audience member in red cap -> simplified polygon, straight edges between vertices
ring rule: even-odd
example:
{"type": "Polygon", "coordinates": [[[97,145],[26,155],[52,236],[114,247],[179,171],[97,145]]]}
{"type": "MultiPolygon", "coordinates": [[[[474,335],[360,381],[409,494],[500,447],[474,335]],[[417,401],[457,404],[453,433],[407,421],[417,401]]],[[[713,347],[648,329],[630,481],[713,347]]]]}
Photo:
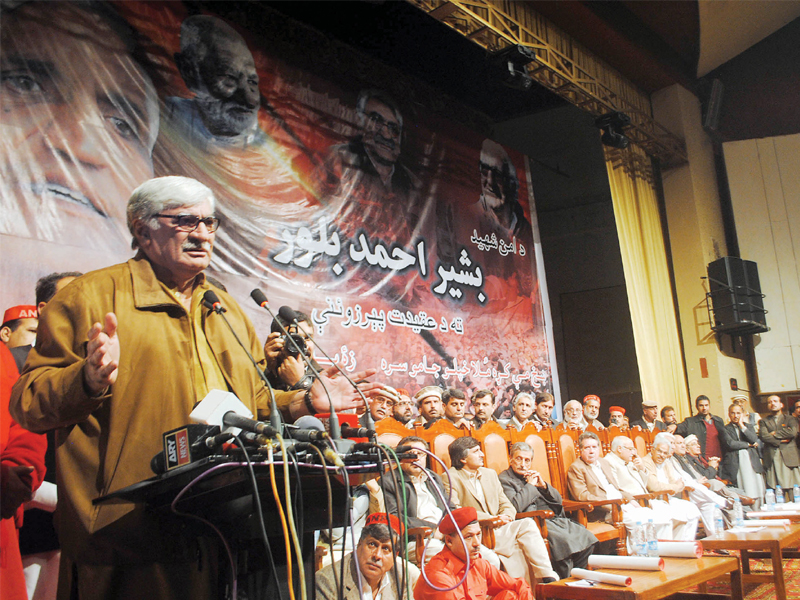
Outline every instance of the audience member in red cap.
{"type": "Polygon", "coordinates": [[[623,407],[615,406],[611,406],[609,409],[609,426],[618,428],[622,431],[629,429],[629,427],[625,420],[625,415],[626,411],[623,407]]]}
{"type": "Polygon", "coordinates": [[[432,559],[424,569],[430,584],[423,576],[418,579],[414,592],[414,600],[482,600],[490,598],[494,600],[532,600],[533,596],[529,585],[522,579],[515,579],[494,567],[480,556],[481,532],[476,509],[472,506],[453,510],[452,515],[447,515],[438,528],[444,536],[445,548],[432,559]],[[467,572],[467,555],[469,559],[469,569],[467,572]]]}
{"type": "Polygon", "coordinates": [[[599,431],[605,429],[605,426],[598,420],[601,402],[599,396],[591,394],[584,397],[583,402],[583,413],[587,426],[591,425],[599,431]]]}
{"type": "Polygon", "coordinates": [[[397,556],[401,550],[403,526],[395,515],[384,513],[374,513],[368,516],[355,551],[344,557],[344,579],[339,577],[342,565],[338,562],[334,562],[316,573],[316,596],[318,600],[361,600],[367,598],[386,600],[398,600],[409,596],[398,593],[398,584],[412,590],[420,571],[397,556]],[[342,596],[336,584],[337,580],[341,588],[342,596]],[[408,569],[407,575],[403,572],[408,569]]]}
{"type": "Polygon", "coordinates": [[[10,349],[20,346],[31,345],[36,337],[38,325],[38,312],[36,306],[28,305],[20,305],[9,308],[5,312],[3,318],[2,326],[0,326],[0,340],[10,349]]]}

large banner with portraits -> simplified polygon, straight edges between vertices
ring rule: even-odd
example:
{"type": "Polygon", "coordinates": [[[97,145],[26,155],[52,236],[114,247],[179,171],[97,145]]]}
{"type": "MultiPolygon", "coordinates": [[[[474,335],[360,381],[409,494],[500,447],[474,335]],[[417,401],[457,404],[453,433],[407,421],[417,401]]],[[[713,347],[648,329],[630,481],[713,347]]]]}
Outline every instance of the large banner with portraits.
{"type": "Polygon", "coordinates": [[[132,255],[125,208],[131,190],[152,176],[183,175],[198,179],[215,191],[219,224],[210,272],[249,310],[263,340],[269,331],[270,317],[247,297],[253,288],[263,289],[275,311],[284,304],[309,314],[318,341],[349,371],[376,368],[378,380],[413,391],[426,384],[502,391],[524,387],[552,391],[551,364],[534,234],[531,189],[525,157],[391,91],[358,80],[338,81],[327,73],[298,67],[275,52],[261,33],[211,14],[190,14],[181,2],[71,3],[27,2],[2,14],[2,120],[0,124],[0,232],[2,244],[2,306],[32,302],[35,279],[52,271],[85,271],[126,260],[132,255]]]}

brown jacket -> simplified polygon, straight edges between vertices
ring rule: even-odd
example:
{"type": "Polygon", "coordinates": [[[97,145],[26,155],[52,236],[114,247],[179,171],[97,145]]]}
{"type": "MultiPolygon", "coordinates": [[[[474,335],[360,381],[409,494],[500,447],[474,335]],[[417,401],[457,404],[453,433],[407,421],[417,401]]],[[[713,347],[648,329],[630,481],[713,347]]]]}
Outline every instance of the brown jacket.
{"type": "MultiPolygon", "coordinates": [[[[77,563],[114,564],[186,558],[195,550],[175,528],[130,503],[93,506],[91,500],[153,476],[149,460],[162,449],[162,433],[189,423],[189,413],[198,400],[191,369],[194,345],[190,319],[185,310],[156,278],[149,262],[140,255],[126,263],[85,274],[58,293],[42,313],[36,347],[31,351],[26,367],[13,392],[10,409],[15,419],[29,430],[41,432],[56,428],[59,499],[57,521],[63,552],[77,563]],[[103,397],[90,398],[84,389],[82,371],[86,355],[87,331],[108,312],[116,313],[121,354],[117,380],[103,397]]],[[[254,414],[265,414],[268,393],[220,316],[202,309],[202,329],[229,387],[254,414]]],[[[249,319],[230,296],[213,288],[229,311],[225,314],[253,356],[265,364],[263,350],[249,319]]],[[[294,394],[277,392],[278,405],[285,405],[294,394]]],[[[201,290],[212,288],[201,275],[201,290]]]]}
{"type": "MultiPolygon", "coordinates": [[[[504,514],[509,516],[513,519],[516,515],[516,510],[505,494],[496,472],[490,469],[482,467],[479,468],[480,477],[479,482],[483,490],[485,502],[480,502],[475,496],[468,485],[469,473],[463,469],[459,470],[453,467],[449,471],[454,496],[453,500],[461,507],[475,507],[479,520],[495,517],[504,514]]],[[[449,491],[448,478],[443,477],[446,498],[449,491]]]]}
{"type": "MultiPolygon", "coordinates": [[[[602,501],[608,499],[607,492],[589,465],[580,458],[576,459],[568,469],[567,478],[570,495],[575,501],[602,501]]],[[[629,493],[620,489],[612,469],[605,459],[599,457],[598,461],[603,472],[609,483],[620,492],[624,500],[629,501],[633,500],[633,496],[629,493]]],[[[591,516],[592,520],[608,518],[611,511],[609,506],[601,506],[594,510],[591,516]]]]}

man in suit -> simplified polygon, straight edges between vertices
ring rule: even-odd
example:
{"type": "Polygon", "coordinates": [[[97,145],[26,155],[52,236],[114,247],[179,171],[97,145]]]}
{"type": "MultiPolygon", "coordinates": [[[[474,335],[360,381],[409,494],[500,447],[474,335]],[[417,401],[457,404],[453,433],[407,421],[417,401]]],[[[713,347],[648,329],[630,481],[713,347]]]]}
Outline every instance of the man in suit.
{"type": "MultiPolygon", "coordinates": [[[[647,483],[648,474],[642,458],[638,456],[633,442],[628,436],[617,436],[612,440],[611,451],[605,458],[612,469],[620,488],[636,496],[648,494],[647,483]]],[[[694,541],[700,517],[697,507],[687,501],[670,497],[667,501],[656,499],[650,500],[650,507],[658,517],[653,524],[666,523],[667,527],[665,534],[670,537],[663,538],[657,531],[660,539],[672,539],[686,541],[694,541]]]]}
{"type": "Polygon", "coordinates": [[[698,414],[687,418],[677,426],[675,433],[684,437],[692,434],[696,435],[700,443],[702,456],[708,458],[714,456],[721,459],[722,455],[721,441],[723,435],[724,423],[721,418],[710,413],[710,401],[707,396],[701,395],[696,398],[695,403],[698,414]]]}
{"type": "Polygon", "coordinates": [[[506,495],[519,513],[546,509],[554,512],[555,516],[547,519],[547,535],[553,567],[561,578],[568,578],[573,567],[585,568],[598,540],[588,529],[565,517],[561,497],[558,491],[546,482],[537,471],[530,470],[534,451],[525,441],[512,445],[510,456],[510,468],[500,473],[499,478],[506,495]]]}
{"type": "Polygon", "coordinates": [[[763,497],[765,490],[762,462],[758,452],[759,440],[756,431],[745,419],[742,407],[736,404],[730,404],[728,412],[730,421],[723,430],[723,458],[719,473],[722,479],[730,481],[743,490],[746,495],[759,501],[763,497]]]}
{"type": "MultiPolygon", "coordinates": [[[[653,519],[659,539],[671,539],[672,533],[671,522],[662,518],[651,509],[638,504],[631,493],[621,489],[612,469],[606,459],[600,457],[601,446],[599,438],[594,432],[584,432],[578,438],[580,454],[568,469],[567,480],[570,494],[574,500],[581,501],[600,502],[620,499],[624,501],[621,508],[623,523],[629,531],[638,522],[644,523],[653,519]]],[[[589,516],[591,520],[609,521],[611,516],[610,504],[596,508],[589,516]]]]}
{"type": "Polygon", "coordinates": [[[406,562],[396,556],[401,542],[403,527],[395,515],[383,513],[374,513],[367,518],[355,551],[344,557],[344,578],[342,582],[338,577],[342,565],[335,562],[316,573],[316,597],[321,600],[361,600],[366,597],[374,598],[379,597],[383,600],[399,600],[407,597],[406,593],[398,593],[398,586],[405,591],[414,587],[419,571],[411,568],[405,574],[406,562]],[[339,596],[338,582],[341,586],[343,595],[339,596]]]}
{"type": "Polygon", "coordinates": [[[461,437],[453,441],[448,449],[453,467],[448,470],[455,500],[463,507],[475,507],[479,519],[495,519],[502,524],[494,530],[496,542],[494,548],[509,575],[513,577],[523,577],[530,583],[537,581],[545,583],[557,580],[558,576],[552,567],[543,538],[533,519],[515,520],[516,510],[506,496],[495,471],[483,467],[484,459],[478,440],[471,437],[461,437]]]}
{"type": "MultiPolygon", "coordinates": [[[[396,478],[389,474],[383,476],[380,481],[387,513],[406,517],[409,528],[428,527],[435,530],[427,542],[426,561],[443,549],[442,536],[437,528],[445,512],[445,495],[441,478],[435,473],[425,468],[429,446],[423,439],[416,436],[408,436],[398,441],[398,447],[407,446],[417,458],[414,462],[401,462],[405,492],[405,516],[398,511],[398,506],[402,506],[401,494],[397,493],[396,478]]],[[[481,551],[484,558],[497,568],[500,569],[500,560],[492,550],[482,546],[481,551]]],[[[422,548],[416,548],[416,543],[410,543],[407,556],[408,560],[417,562],[417,552],[422,552],[422,548]]],[[[450,504],[449,509],[456,508],[450,504]]]]}
{"type": "Polygon", "coordinates": [[[491,420],[497,422],[494,416],[495,406],[495,400],[493,392],[488,389],[482,389],[475,392],[471,399],[474,414],[472,421],[474,428],[478,429],[491,420]]]}
{"type": "Polygon", "coordinates": [[[761,419],[759,423],[759,438],[764,442],[763,453],[763,464],[766,475],[766,483],[768,488],[774,488],[777,484],[787,489],[800,482],[800,455],[796,441],[798,434],[798,421],[795,417],[782,413],[783,403],[778,395],[770,395],[767,400],[769,415],[761,419]]]}
{"type": "Polygon", "coordinates": [[[512,418],[508,424],[507,428],[515,427],[519,432],[524,428],[533,413],[534,407],[534,401],[532,395],[526,392],[524,392],[517,395],[514,400],[513,413],[512,418]]]}
{"type": "Polygon", "coordinates": [[[685,472],[689,474],[694,480],[711,490],[711,491],[731,500],[740,499],[744,507],[751,507],[754,503],[754,499],[746,496],[743,490],[728,486],[725,482],[717,477],[718,471],[716,467],[717,462],[713,460],[710,464],[702,459],[698,440],[695,435],[690,435],[681,442],[681,436],[677,435],[673,437],[673,457],[685,472]]]}
{"type": "Polygon", "coordinates": [[[535,397],[535,407],[534,412],[529,421],[534,423],[538,431],[545,429],[553,429],[556,424],[551,418],[555,403],[553,395],[547,392],[538,392],[535,397]]]}
{"type": "Polygon", "coordinates": [[[638,426],[643,430],[648,431],[663,431],[667,430],[667,425],[662,421],[657,419],[658,413],[658,403],[654,400],[644,400],[642,403],[643,418],[633,422],[631,427],[638,426]]]}

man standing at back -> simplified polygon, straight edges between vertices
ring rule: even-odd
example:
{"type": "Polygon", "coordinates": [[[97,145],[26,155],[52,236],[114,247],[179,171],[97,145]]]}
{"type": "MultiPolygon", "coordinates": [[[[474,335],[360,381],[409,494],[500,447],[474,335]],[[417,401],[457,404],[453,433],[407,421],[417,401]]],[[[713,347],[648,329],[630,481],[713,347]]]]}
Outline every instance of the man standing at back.
{"type": "Polygon", "coordinates": [[[722,458],[722,450],[721,443],[723,435],[724,423],[721,418],[710,413],[710,401],[707,396],[701,395],[695,399],[697,414],[686,419],[677,426],[675,433],[685,438],[692,434],[696,435],[700,443],[702,456],[706,458],[715,457],[722,458]]]}
{"type": "Polygon", "coordinates": [[[798,435],[798,421],[794,416],[783,414],[783,404],[779,396],[773,394],[767,398],[768,415],[760,420],[758,435],[764,444],[763,453],[763,464],[768,488],[774,488],[777,484],[787,489],[800,482],[800,453],[796,442],[798,435]]]}
{"type": "MultiPolygon", "coordinates": [[[[240,359],[242,350],[219,314],[202,307],[205,293],[216,290],[234,330],[263,368],[267,363],[251,322],[231,297],[207,283],[203,272],[210,262],[217,225],[214,196],[206,186],[184,177],[166,177],[147,181],[134,190],[126,210],[136,256],[125,263],[90,273],[71,283],[50,302],[43,313],[38,343],[29,356],[27,367],[14,388],[9,410],[22,426],[34,432],[57,428],[59,505],[57,517],[62,548],[62,566],[58,596],[82,599],[141,598],[144,589],[152,599],[184,597],[199,599],[215,597],[217,568],[215,542],[188,534],[180,523],[129,504],[91,505],[94,499],[150,477],[149,459],[162,449],[162,433],[186,424],[194,405],[213,389],[232,391],[256,416],[269,414],[267,390],[250,362],[240,359]]],[[[277,406],[289,419],[329,405],[318,381],[306,392],[276,392],[277,406]]],[[[362,404],[343,378],[332,378],[330,369],[323,377],[339,408],[348,409],[362,404]]]]}

